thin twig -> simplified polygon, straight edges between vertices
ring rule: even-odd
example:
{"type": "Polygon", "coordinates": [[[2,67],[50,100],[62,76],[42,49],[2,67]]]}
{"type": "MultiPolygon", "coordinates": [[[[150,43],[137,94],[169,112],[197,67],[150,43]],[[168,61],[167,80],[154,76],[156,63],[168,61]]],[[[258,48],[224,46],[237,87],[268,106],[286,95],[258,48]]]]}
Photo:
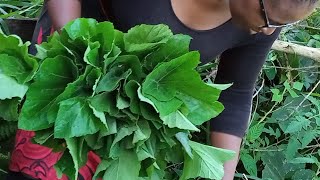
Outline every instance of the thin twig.
{"type": "Polygon", "coordinates": [[[313,88],[307,95],[306,97],[305,95],[305,97],[294,110],[295,111],[292,111],[288,117],[289,119],[301,106],[308,98],[316,89],[319,85],[320,83],[320,79],[315,86],[313,88]]]}
{"type": "Polygon", "coordinates": [[[4,170],[3,171],[0,167],[0,172],[7,174],[8,172],[4,170]]]}
{"type": "Polygon", "coordinates": [[[301,25],[295,25],[297,26],[308,29],[320,31],[320,28],[312,27],[313,26],[301,25]]]}
{"type": "Polygon", "coordinates": [[[316,68],[320,68],[320,66],[311,66],[296,68],[287,67],[273,66],[266,66],[268,65],[264,66],[264,69],[276,68],[277,69],[283,69],[291,71],[297,70],[296,71],[300,70],[311,69],[316,68]]]}
{"type": "Polygon", "coordinates": [[[245,180],[248,180],[247,176],[243,173],[244,174],[242,174],[245,180]]]}
{"type": "Polygon", "coordinates": [[[262,89],[264,86],[265,80],[264,78],[261,84],[261,86],[256,92],[253,96],[254,99],[259,93],[262,89]]]}
{"type": "Polygon", "coordinates": [[[263,180],[261,178],[253,176],[247,175],[246,175],[243,173],[235,173],[235,176],[233,177],[243,178],[244,176],[244,174],[247,179],[258,180],[263,180]]]}
{"type": "Polygon", "coordinates": [[[205,81],[209,80],[211,78],[215,78],[216,74],[217,74],[217,70],[212,70],[206,77],[204,80],[205,81]]]}

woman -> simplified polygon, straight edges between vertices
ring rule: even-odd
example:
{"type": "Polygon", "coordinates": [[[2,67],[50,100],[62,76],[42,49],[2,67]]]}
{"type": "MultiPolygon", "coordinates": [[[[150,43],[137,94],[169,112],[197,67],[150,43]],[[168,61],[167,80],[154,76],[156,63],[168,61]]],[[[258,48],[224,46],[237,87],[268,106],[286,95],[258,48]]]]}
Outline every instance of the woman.
{"type": "MultiPolygon", "coordinates": [[[[191,42],[191,49],[200,51],[202,63],[206,63],[219,56],[219,65],[215,83],[233,83],[232,87],[222,92],[219,101],[224,104],[225,110],[217,117],[211,120],[211,141],[213,146],[232,150],[236,152],[238,156],[224,164],[225,174],[223,180],[229,180],[233,179],[238,159],[241,142],[247,128],[250,114],[252,96],[255,82],[271,46],[277,37],[281,27],[298,21],[307,17],[316,6],[318,0],[190,0],[109,0],[100,2],[103,6],[103,12],[114,24],[117,29],[125,31],[138,24],[156,24],[163,23],[169,25],[173,32],[187,34],[194,38],[191,42]]],[[[18,145],[25,136],[33,137],[32,132],[19,131],[17,135],[17,141],[10,167],[11,171],[21,172],[34,178],[49,179],[56,179],[52,165],[59,158],[60,154],[51,153],[50,149],[44,152],[48,152],[46,158],[37,158],[31,153],[24,153],[32,146],[28,140],[23,140],[25,147],[18,145]],[[28,166],[34,162],[40,162],[41,172],[37,169],[28,166]],[[41,166],[42,162],[47,166],[41,166]]],[[[63,0],[49,0],[47,4],[53,27],[58,30],[65,24],[71,20],[81,16],[100,18],[102,14],[88,6],[97,1],[63,0]],[[89,15],[85,12],[95,12],[95,15],[89,15]]],[[[80,171],[82,179],[90,179],[90,171],[94,172],[99,159],[91,153],[87,166],[80,171]]],[[[51,26],[41,26],[41,19],[38,30],[42,33],[36,36],[39,44],[43,39],[45,32],[50,32],[51,26]]]]}

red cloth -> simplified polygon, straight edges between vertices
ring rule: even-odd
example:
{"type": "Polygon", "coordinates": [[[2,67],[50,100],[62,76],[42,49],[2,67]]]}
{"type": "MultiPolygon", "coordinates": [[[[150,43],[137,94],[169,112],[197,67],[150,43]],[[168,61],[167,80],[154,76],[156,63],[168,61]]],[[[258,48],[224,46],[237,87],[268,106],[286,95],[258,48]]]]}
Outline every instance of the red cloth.
{"type": "MultiPolygon", "coordinates": [[[[62,153],[55,153],[49,148],[38,145],[31,142],[31,138],[36,134],[31,131],[18,130],[16,136],[15,143],[15,147],[12,153],[9,169],[15,172],[21,172],[30,176],[34,178],[39,178],[42,180],[58,180],[55,170],[53,166],[59,159],[62,155],[62,153]]],[[[82,167],[79,171],[79,176],[82,176],[84,180],[91,180],[96,169],[101,160],[99,157],[92,152],[88,152],[88,160],[85,166],[82,167]]],[[[67,180],[68,178],[64,175],[61,180],[67,180]]]]}
{"type": "MultiPolygon", "coordinates": [[[[34,137],[35,133],[31,131],[18,130],[16,136],[14,149],[12,153],[9,168],[12,171],[17,172],[21,172],[30,176],[36,178],[43,180],[58,180],[56,172],[53,166],[59,159],[62,155],[62,153],[55,153],[49,148],[35,144],[31,142],[32,137],[34,137]]],[[[53,33],[54,31],[49,18],[47,15],[46,7],[44,7],[42,16],[40,17],[35,30],[33,42],[39,44],[41,44],[45,40],[48,35],[53,33]]],[[[88,160],[85,166],[82,167],[79,171],[79,177],[81,177],[85,180],[91,180],[95,172],[98,165],[101,161],[99,157],[92,152],[88,152],[88,160]]],[[[68,178],[64,175],[61,180],[67,180],[68,178]]]]}

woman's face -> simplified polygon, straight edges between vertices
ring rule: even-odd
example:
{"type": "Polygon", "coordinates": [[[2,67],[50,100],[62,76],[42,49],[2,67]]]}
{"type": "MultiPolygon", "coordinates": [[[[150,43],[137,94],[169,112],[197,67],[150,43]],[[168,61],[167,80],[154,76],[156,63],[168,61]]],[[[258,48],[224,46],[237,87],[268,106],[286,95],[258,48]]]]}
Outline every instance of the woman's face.
{"type": "MultiPolygon", "coordinates": [[[[275,28],[260,28],[266,25],[263,12],[262,11],[260,3],[260,0],[230,0],[230,9],[234,23],[246,29],[255,31],[256,32],[262,32],[268,35],[272,34],[275,30],[275,28]]],[[[314,7],[309,6],[308,2],[301,5],[297,5],[289,2],[292,0],[283,0],[275,5],[271,0],[265,0],[265,10],[270,21],[275,22],[278,24],[285,24],[292,23],[305,18],[311,14],[314,7]]]]}

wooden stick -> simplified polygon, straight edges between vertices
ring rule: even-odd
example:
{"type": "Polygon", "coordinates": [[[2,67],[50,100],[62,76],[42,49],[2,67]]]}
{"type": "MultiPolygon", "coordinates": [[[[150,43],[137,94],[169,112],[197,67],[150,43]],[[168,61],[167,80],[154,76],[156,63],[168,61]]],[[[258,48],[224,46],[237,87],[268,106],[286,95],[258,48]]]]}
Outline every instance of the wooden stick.
{"type": "Polygon", "coordinates": [[[314,60],[318,62],[320,62],[320,48],[316,48],[308,47],[305,46],[292,43],[278,40],[276,40],[273,45],[271,49],[278,51],[284,52],[286,53],[295,54],[309,58],[314,60]]]}

